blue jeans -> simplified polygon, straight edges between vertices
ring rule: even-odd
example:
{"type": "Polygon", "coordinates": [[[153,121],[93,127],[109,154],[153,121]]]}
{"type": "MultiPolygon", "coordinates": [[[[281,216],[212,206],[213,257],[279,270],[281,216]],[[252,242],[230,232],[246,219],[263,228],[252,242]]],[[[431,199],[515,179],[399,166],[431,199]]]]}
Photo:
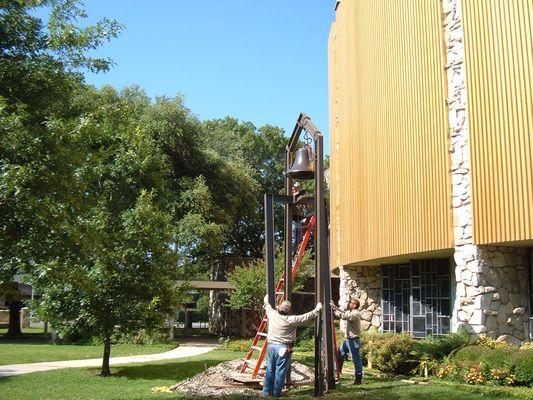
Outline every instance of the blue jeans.
{"type": "Polygon", "coordinates": [[[361,343],[360,338],[355,338],[351,339],[345,339],[338,351],[339,355],[340,362],[340,366],[341,370],[344,362],[349,354],[350,354],[355,367],[355,371],[356,375],[361,375],[363,371],[362,360],[360,355],[360,351],[361,343]]]}
{"type": "Polygon", "coordinates": [[[269,343],[267,350],[267,367],[263,387],[263,394],[278,397],[281,395],[282,389],[285,383],[287,373],[290,367],[291,361],[291,353],[285,351],[285,355],[281,356],[279,354],[280,349],[287,349],[286,345],[271,343],[269,343]]]}

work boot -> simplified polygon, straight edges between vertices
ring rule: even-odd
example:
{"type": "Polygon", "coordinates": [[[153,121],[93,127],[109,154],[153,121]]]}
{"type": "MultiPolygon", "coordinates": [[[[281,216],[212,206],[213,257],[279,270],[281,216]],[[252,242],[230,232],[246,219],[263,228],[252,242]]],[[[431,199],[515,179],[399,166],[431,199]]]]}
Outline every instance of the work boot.
{"type": "Polygon", "coordinates": [[[354,385],[361,385],[362,383],[363,374],[362,373],[360,374],[356,374],[355,376],[354,385]]]}

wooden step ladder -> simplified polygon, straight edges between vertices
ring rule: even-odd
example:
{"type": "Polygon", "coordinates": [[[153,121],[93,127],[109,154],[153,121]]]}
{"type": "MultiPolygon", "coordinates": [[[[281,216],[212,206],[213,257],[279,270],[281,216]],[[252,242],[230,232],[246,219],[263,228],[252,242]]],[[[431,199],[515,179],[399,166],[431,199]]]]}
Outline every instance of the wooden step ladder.
{"type": "MultiPolygon", "coordinates": [[[[265,312],[249,351],[241,368],[241,373],[244,373],[250,366],[254,352],[259,351],[259,356],[252,373],[252,379],[256,378],[262,363],[265,357],[268,343],[266,330],[268,318],[265,312]],[[263,340],[262,344],[259,343],[263,340]]],[[[316,218],[313,214],[309,219],[305,233],[300,243],[296,254],[296,258],[293,263],[291,275],[293,281],[296,277],[299,269],[311,236],[316,224],[316,218]]],[[[275,290],[276,304],[279,305],[285,298],[283,287],[285,279],[285,271],[277,283],[275,290]]]]}

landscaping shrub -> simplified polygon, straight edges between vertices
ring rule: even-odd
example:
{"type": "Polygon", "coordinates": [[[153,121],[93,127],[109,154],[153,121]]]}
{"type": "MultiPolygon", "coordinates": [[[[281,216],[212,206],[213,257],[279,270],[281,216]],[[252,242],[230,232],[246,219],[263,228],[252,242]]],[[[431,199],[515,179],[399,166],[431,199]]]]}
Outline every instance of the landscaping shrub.
{"type": "Polygon", "coordinates": [[[471,384],[483,384],[485,381],[485,376],[479,364],[469,368],[465,374],[464,375],[464,379],[466,383],[471,384]]]}
{"type": "Polygon", "coordinates": [[[475,345],[466,347],[458,351],[455,355],[454,360],[461,363],[462,361],[483,363],[491,368],[511,367],[513,354],[518,350],[509,347],[505,348],[492,348],[475,345]]]}
{"type": "Polygon", "coordinates": [[[295,349],[299,351],[314,351],[314,337],[315,329],[314,324],[307,326],[298,328],[298,332],[296,341],[295,345],[295,349]]]}
{"type": "MultiPolygon", "coordinates": [[[[377,368],[374,362],[376,357],[377,351],[381,346],[387,339],[391,334],[386,333],[382,333],[375,331],[363,331],[361,335],[361,340],[362,344],[361,349],[361,355],[363,363],[370,368],[377,368]]],[[[342,342],[338,341],[339,345],[342,342]]]]}
{"type": "Polygon", "coordinates": [[[414,367],[418,364],[416,360],[413,360],[413,352],[415,344],[415,340],[407,333],[399,334],[384,334],[383,340],[379,339],[373,339],[371,344],[368,344],[370,353],[372,353],[373,363],[375,367],[385,372],[389,372],[397,374],[405,374],[411,372],[414,367]]]}
{"type": "Polygon", "coordinates": [[[152,345],[159,344],[168,343],[168,332],[165,330],[160,330],[148,331],[144,329],[140,329],[136,332],[132,333],[123,333],[117,332],[112,338],[112,342],[115,344],[125,344],[148,345],[152,345]]]}
{"type": "Polygon", "coordinates": [[[446,357],[453,352],[469,344],[470,340],[469,335],[465,332],[444,335],[439,337],[430,337],[420,340],[413,339],[409,334],[382,333],[374,331],[372,332],[363,332],[362,337],[362,349],[361,351],[363,362],[372,368],[377,368],[386,372],[401,373],[408,373],[416,370],[423,375],[426,375],[436,368],[438,362],[446,357]]]}
{"type": "Polygon", "coordinates": [[[521,345],[520,350],[524,350],[533,349],[533,342],[528,342],[521,345]]]}
{"type": "Polygon", "coordinates": [[[436,375],[441,378],[463,381],[470,384],[480,384],[489,383],[501,385],[533,385],[533,349],[525,349],[521,350],[508,346],[502,346],[492,347],[493,343],[488,340],[481,345],[469,346],[459,350],[455,355],[447,360],[438,367],[436,375]]]}
{"type": "Polygon", "coordinates": [[[453,352],[470,344],[471,342],[470,335],[466,332],[462,332],[458,333],[452,333],[440,336],[439,337],[429,336],[425,339],[415,341],[414,352],[415,358],[438,360],[442,360],[453,352]]]}
{"type": "Polygon", "coordinates": [[[221,339],[221,344],[222,348],[227,350],[239,352],[243,352],[243,358],[245,354],[249,350],[252,343],[252,339],[232,339],[229,338],[225,339],[221,339]]]}
{"type": "Polygon", "coordinates": [[[511,347],[507,342],[503,341],[498,341],[492,338],[488,337],[481,337],[475,341],[474,345],[487,348],[496,349],[494,348],[501,349],[506,349],[511,347]]]}
{"type": "Polygon", "coordinates": [[[298,328],[297,335],[296,345],[303,341],[309,340],[314,338],[315,328],[314,324],[311,325],[298,328]]]}
{"type": "Polygon", "coordinates": [[[310,352],[314,351],[315,345],[314,338],[309,338],[311,339],[307,339],[298,341],[295,347],[295,350],[305,352],[310,352]]]}
{"type": "Polygon", "coordinates": [[[514,385],[516,382],[515,375],[511,372],[509,368],[499,368],[497,369],[490,369],[487,375],[488,379],[494,383],[501,385],[514,385]]]}
{"type": "Polygon", "coordinates": [[[533,346],[522,350],[518,350],[513,356],[514,366],[514,372],[515,378],[519,384],[533,386],[533,346]]]}
{"type": "Polygon", "coordinates": [[[437,367],[435,375],[441,379],[446,379],[456,381],[462,380],[460,376],[460,370],[459,366],[455,363],[451,361],[447,360],[442,363],[437,367]]]}

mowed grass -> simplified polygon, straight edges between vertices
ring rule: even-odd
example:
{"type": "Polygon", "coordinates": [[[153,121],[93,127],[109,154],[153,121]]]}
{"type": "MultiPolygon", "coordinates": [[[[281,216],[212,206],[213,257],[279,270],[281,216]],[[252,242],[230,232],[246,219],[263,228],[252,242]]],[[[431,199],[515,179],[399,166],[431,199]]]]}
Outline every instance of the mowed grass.
{"type": "Polygon", "coordinates": [[[92,400],[123,400],[160,399],[177,398],[176,393],[154,393],[150,390],[155,387],[170,386],[182,380],[189,378],[202,371],[223,361],[241,357],[241,353],[222,350],[216,350],[209,353],[194,357],[179,359],[175,361],[169,361],[140,364],[134,364],[112,367],[113,376],[105,378],[98,376],[98,369],[77,368],[36,373],[6,378],[0,378],[0,399],[5,400],[92,400]]]}
{"type": "MultiPolygon", "coordinates": [[[[393,400],[481,400],[525,399],[529,400],[533,399],[533,389],[529,388],[485,386],[476,386],[452,383],[436,379],[430,380],[428,386],[414,385],[403,382],[399,379],[368,377],[364,378],[364,383],[360,386],[350,386],[351,378],[344,376],[337,389],[325,395],[324,399],[350,399],[393,400]]],[[[296,398],[313,399],[313,388],[300,388],[291,391],[290,396],[296,398]]]]}
{"type": "MultiPolygon", "coordinates": [[[[50,361],[58,361],[99,358],[103,356],[103,345],[79,345],[49,344],[38,342],[30,342],[26,343],[21,341],[14,342],[8,341],[0,341],[0,365],[31,363],[50,361]]],[[[171,344],[153,345],[139,345],[128,344],[124,345],[116,345],[111,347],[111,357],[161,353],[171,349],[176,346],[171,344]]]]}
{"type": "MultiPolygon", "coordinates": [[[[220,362],[242,357],[243,353],[218,349],[199,356],[170,361],[112,367],[113,376],[108,378],[98,377],[98,370],[85,368],[53,371],[0,379],[0,399],[5,400],[90,400],[136,400],[147,399],[191,398],[201,399],[197,397],[185,397],[175,393],[156,393],[151,390],[155,387],[167,387],[191,377],[220,362]]],[[[533,389],[508,387],[474,386],[444,382],[439,380],[432,380],[428,386],[410,385],[398,379],[388,379],[369,376],[365,378],[363,385],[358,387],[348,386],[351,377],[345,376],[337,390],[327,393],[323,398],[328,399],[417,400],[432,400],[453,399],[464,400],[487,399],[491,400],[510,399],[533,399],[533,389]]],[[[313,399],[313,387],[302,387],[288,391],[289,397],[296,399],[313,399]]],[[[304,361],[309,361],[309,357],[296,356],[304,361]]],[[[243,396],[231,396],[230,399],[243,399],[243,396]]]]}

